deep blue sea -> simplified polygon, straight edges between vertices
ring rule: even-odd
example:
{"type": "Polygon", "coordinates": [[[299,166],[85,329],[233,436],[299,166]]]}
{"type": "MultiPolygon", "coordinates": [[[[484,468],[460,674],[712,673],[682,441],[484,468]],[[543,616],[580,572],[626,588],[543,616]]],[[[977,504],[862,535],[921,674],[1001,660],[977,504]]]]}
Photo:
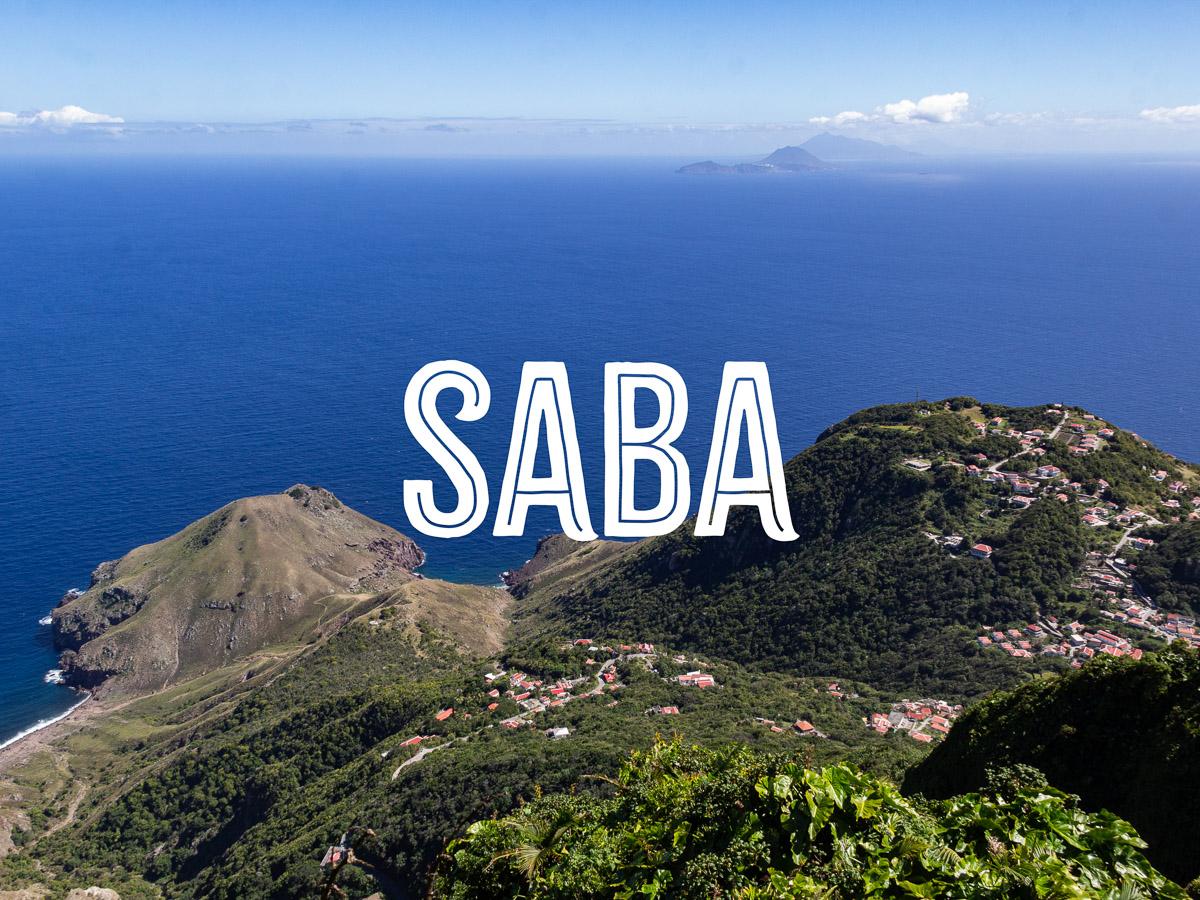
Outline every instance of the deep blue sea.
{"type": "MultiPolygon", "coordinates": [[[[0,634],[0,740],[69,706],[75,695],[41,681],[55,661],[47,631],[36,623],[70,586],[83,587],[94,565],[175,530],[233,498],[314,482],[403,532],[402,480],[438,473],[407,432],[401,407],[408,377],[427,361],[456,357],[478,365],[492,381],[493,409],[483,422],[455,426],[483,460],[497,495],[522,360],[564,360],[569,368],[595,524],[602,523],[601,396],[604,361],[659,360],[677,367],[689,384],[692,416],[681,444],[701,476],[723,360],[768,362],[785,458],[801,450],[827,425],[868,404],[964,394],[1015,404],[1061,401],[1086,405],[1186,458],[1200,461],[1200,167],[1142,160],[945,163],[927,160],[907,170],[848,169],[809,177],[686,177],[673,174],[677,161],[421,162],[389,160],[0,159],[0,609],[5,627],[0,634]]],[[[535,517],[524,539],[495,539],[485,532],[453,542],[421,537],[431,575],[487,583],[529,556],[537,537],[556,523],[535,517]]]]}

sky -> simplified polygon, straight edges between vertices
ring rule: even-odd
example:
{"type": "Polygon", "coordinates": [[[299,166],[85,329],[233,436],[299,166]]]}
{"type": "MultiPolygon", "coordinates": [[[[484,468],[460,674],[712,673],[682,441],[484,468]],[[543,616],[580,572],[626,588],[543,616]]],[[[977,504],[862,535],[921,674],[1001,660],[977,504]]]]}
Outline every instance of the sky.
{"type": "Polygon", "coordinates": [[[293,126],[288,141],[320,144],[356,133],[372,146],[455,148],[478,152],[554,147],[621,152],[684,152],[708,142],[727,152],[753,152],[768,131],[795,137],[825,129],[916,147],[1027,152],[1092,149],[1175,152],[1200,151],[1200,4],[1193,2],[816,3],[788,2],[446,2],[417,5],[393,2],[104,2],[100,0],[6,0],[0,4],[0,148],[25,141],[122,146],[202,142],[201,134],[250,145],[248,125],[323,121],[312,136],[293,126]]]}

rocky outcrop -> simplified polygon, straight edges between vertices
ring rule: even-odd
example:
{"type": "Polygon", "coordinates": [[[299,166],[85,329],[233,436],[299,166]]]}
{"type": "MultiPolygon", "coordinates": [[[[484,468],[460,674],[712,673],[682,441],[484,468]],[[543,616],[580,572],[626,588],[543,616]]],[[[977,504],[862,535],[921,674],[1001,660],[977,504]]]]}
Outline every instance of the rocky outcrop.
{"type": "Polygon", "coordinates": [[[78,650],[87,642],[98,637],[111,626],[119,624],[142,608],[150,597],[146,593],[119,586],[97,587],[98,593],[93,603],[68,603],[61,614],[53,617],[55,625],[54,636],[56,648],[62,650],[78,650]]]}
{"type": "Polygon", "coordinates": [[[93,886],[85,889],[77,888],[72,890],[66,895],[66,900],[120,900],[120,896],[116,890],[93,886]]]}

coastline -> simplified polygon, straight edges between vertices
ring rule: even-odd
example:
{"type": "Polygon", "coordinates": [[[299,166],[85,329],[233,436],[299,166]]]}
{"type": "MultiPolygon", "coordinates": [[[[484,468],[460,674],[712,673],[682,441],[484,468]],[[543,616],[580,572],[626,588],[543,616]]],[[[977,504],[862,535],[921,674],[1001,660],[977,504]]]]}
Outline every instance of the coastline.
{"type": "Polygon", "coordinates": [[[62,713],[40,721],[0,743],[0,773],[7,772],[10,768],[23,762],[61,737],[72,732],[95,714],[102,711],[102,705],[96,702],[84,707],[93,697],[93,693],[85,691],[81,699],[62,713]]]}

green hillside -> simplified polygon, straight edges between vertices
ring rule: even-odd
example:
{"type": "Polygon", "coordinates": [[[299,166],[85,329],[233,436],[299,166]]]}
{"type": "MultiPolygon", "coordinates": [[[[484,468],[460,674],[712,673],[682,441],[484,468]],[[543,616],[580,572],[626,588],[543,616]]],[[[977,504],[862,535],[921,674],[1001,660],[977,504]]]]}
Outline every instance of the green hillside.
{"type": "Polygon", "coordinates": [[[1157,605],[1165,610],[1185,613],[1193,617],[1200,612],[1200,522],[1190,522],[1179,526],[1163,529],[1157,545],[1139,556],[1136,578],[1139,585],[1153,598],[1157,605]]]}
{"type": "MultiPolygon", "coordinates": [[[[832,427],[784,468],[798,542],[779,543],[766,539],[756,517],[733,515],[724,538],[694,538],[689,524],[667,536],[642,542],[574,578],[530,579],[516,613],[519,634],[569,632],[638,636],[727,657],[762,667],[807,673],[834,672],[891,688],[974,695],[1012,681],[1031,668],[1002,655],[978,651],[971,641],[980,626],[1031,621],[1039,613],[1077,615],[1093,595],[1076,581],[1087,552],[1116,541],[1117,529],[1090,530],[1081,523],[1082,500],[1102,506],[1116,496],[1164,517],[1170,492],[1149,476],[1161,467],[1192,482],[1195,471],[1116,427],[1100,449],[1083,457],[1073,453],[1080,436],[1068,425],[1078,422],[1091,434],[1107,424],[1081,411],[1047,407],[1009,408],[958,398],[942,403],[913,403],[867,409],[832,427]],[[1065,480],[1079,484],[1064,501],[1053,500],[1045,479],[1035,486],[1046,494],[1025,511],[1010,506],[1011,488],[991,485],[966,467],[999,464],[1012,457],[1002,470],[1023,473],[1055,460],[1065,480]],[[950,553],[931,538],[945,534],[963,537],[960,551],[950,553]],[[1044,456],[1021,454],[1024,432],[1042,433],[1035,446],[1044,456]],[[963,551],[979,541],[995,549],[991,559],[975,559],[963,551]]],[[[555,570],[566,568],[559,549],[555,570]]],[[[1057,668],[1048,658],[1040,668],[1057,668]]]]}
{"type": "Polygon", "coordinates": [[[1104,658],[1064,677],[1034,681],[1008,693],[1000,693],[971,708],[952,730],[947,740],[909,774],[904,789],[940,798],[982,787],[992,767],[1025,764],[1041,770],[1055,786],[1080,795],[1087,809],[1108,809],[1129,820],[1150,844],[1149,858],[1165,872],[1183,883],[1200,876],[1197,836],[1200,832],[1200,651],[1173,648],[1139,660],[1104,658]]]}
{"type": "MultiPolygon", "coordinates": [[[[569,648],[562,642],[509,647],[502,661],[464,654],[453,643],[415,627],[398,606],[383,606],[281,668],[257,670],[248,682],[222,672],[127,708],[96,731],[77,735],[66,746],[75,780],[91,786],[72,826],[44,835],[63,815],[72,790],[66,784],[43,795],[44,820],[17,837],[59,885],[120,884],[131,878],[152,896],[226,898],[298,897],[314,891],[321,878],[318,860],[345,830],[355,826],[373,829],[372,859],[381,882],[354,868],[343,886],[364,898],[384,884],[412,884],[418,897],[445,843],[476,819],[504,813],[544,792],[566,790],[583,778],[585,791],[602,786],[590,776],[616,776],[631,749],[650,747],[659,734],[677,734],[704,745],[744,744],[825,763],[848,758],[871,771],[897,777],[926,750],[903,734],[880,735],[863,728],[863,718],[895,699],[849,682],[834,696],[827,682],[752,671],[718,660],[569,648]],[[527,717],[517,729],[501,726],[522,711],[508,692],[517,669],[529,680],[581,679],[572,701],[527,717]],[[679,684],[675,676],[697,666],[712,674],[717,686],[707,691],[679,684]],[[588,697],[598,678],[590,658],[612,663],[613,682],[588,697]],[[811,723],[819,733],[803,737],[792,723],[811,723]],[[552,728],[568,728],[569,738],[555,741],[545,733],[552,728]],[[503,666],[510,675],[488,682],[484,675],[503,666]],[[435,714],[449,708],[455,712],[442,722],[435,714]],[[418,734],[425,739],[414,747],[404,743],[418,734]]],[[[27,855],[0,861],[0,889],[37,881],[23,868],[27,855]]]]}

